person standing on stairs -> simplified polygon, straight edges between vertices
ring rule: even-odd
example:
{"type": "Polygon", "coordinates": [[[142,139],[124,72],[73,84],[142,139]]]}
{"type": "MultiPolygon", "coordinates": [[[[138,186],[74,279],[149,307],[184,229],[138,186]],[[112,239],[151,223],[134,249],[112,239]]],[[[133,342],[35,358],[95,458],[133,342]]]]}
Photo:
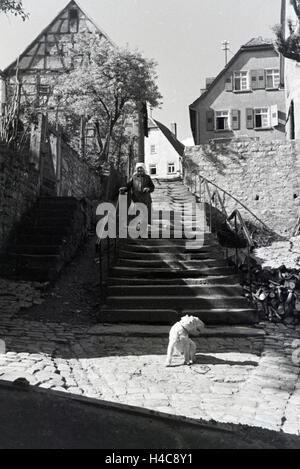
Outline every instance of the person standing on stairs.
{"type": "Polygon", "coordinates": [[[148,225],[151,226],[152,202],[151,193],[153,193],[155,189],[155,186],[150,176],[146,172],[146,168],[144,163],[137,163],[133,176],[128,183],[126,187],[120,189],[120,193],[123,194],[129,192],[134,203],[140,203],[144,204],[147,208],[148,212],[148,225]]]}

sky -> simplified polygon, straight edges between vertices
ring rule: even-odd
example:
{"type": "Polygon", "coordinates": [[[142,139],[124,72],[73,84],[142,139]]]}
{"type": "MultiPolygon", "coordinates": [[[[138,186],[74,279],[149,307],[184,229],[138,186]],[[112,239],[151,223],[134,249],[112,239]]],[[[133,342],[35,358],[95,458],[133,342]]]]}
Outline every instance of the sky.
{"type": "MultiPolygon", "coordinates": [[[[191,138],[189,118],[189,105],[199,97],[201,88],[205,88],[205,78],[217,75],[225,65],[224,53],[221,49],[221,42],[227,39],[230,43],[229,59],[237,52],[240,47],[254,37],[273,38],[272,27],[280,22],[280,8],[281,0],[78,0],[79,4],[110,38],[118,45],[140,50],[146,57],[155,59],[157,63],[158,83],[163,99],[162,109],[153,110],[153,117],[170,127],[171,122],[176,122],[178,126],[178,138],[185,141],[191,138]]],[[[9,65],[67,4],[69,0],[23,0],[24,6],[30,14],[30,19],[23,23],[21,19],[0,15],[0,70],[9,65]]]]}

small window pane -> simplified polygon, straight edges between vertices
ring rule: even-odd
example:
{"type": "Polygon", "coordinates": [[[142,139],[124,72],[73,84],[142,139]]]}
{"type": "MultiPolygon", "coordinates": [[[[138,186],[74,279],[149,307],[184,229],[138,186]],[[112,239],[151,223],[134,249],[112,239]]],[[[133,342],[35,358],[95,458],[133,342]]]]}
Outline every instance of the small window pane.
{"type": "Polygon", "coordinates": [[[155,165],[151,165],[149,169],[150,169],[150,175],[157,175],[157,166],[155,165]]]}
{"type": "Polygon", "coordinates": [[[168,166],[168,173],[170,174],[174,174],[175,172],[175,164],[173,163],[169,163],[168,166]]]}

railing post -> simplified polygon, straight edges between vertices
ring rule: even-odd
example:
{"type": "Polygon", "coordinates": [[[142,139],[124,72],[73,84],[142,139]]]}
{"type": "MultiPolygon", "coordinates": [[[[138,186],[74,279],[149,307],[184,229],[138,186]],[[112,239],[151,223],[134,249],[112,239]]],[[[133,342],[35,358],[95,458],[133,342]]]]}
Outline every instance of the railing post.
{"type": "Polygon", "coordinates": [[[107,240],[107,270],[109,269],[110,265],[110,239],[108,235],[107,240]]]}
{"type": "Polygon", "coordinates": [[[100,294],[102,300],[103,298],[103,272],[102,267],[103,269],[102,260],[102,241],[100,238],[99,243],[98,253],[99,261],[99,268],[100,286],[100,294]]]}
{"type": "Polygon", "coordinates": [[[252,284],[252,277],[251,272],[250,257],[251,253],[250,251],[250,247],[248,243],[248,254],[247,258],[248,272],[248,280],[250,288],[251,290],[252,284]]]}
{"type": "MultiPolygon", "coordinates": [[[[236,244],[236,256],[235,254],[236,262],[236,268],[238,272],[238,248],[236,244]]],[[[236,239],[238,236],[237,221],[237,216],[235,213],[235,227],[236,239]]],[[[237,242],[237,239],[236,240],[237,242]]]]}
{"type": "Polygon", "coordinates": [[[199,202],[202,203],[202,180],[200,176],[198,174],[199,188],[199,202]]]}

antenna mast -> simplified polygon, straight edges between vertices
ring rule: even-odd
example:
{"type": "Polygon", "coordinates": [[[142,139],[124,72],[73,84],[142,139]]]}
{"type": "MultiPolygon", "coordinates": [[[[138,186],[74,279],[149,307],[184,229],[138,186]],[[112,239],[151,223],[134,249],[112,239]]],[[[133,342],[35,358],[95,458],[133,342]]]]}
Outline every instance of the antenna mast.
{"type": "Polygon", "coordinates": [[[222,42],[222,49],[225,53],[225,67],[228,63],[228,51],[230,50],[229,47],[230,44],[229,41],[226,40],[222,42]]]}

